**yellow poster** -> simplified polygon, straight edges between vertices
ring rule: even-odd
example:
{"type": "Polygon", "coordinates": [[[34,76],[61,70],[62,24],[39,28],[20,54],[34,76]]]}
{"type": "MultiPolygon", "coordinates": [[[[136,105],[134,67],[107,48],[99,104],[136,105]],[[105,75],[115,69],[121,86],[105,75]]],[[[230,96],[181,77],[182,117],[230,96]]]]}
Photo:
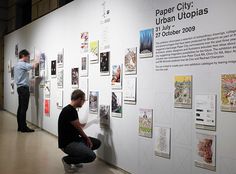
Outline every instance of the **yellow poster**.
{"type": "Polygon", "coordinates": [[[236,74],[225,74],[221,75],[221,110],[224,111],[236,112],[236,74]]]}
{"type": "Polygon", "coordinates": [[[174,93],[175,107],[180,108],[192,108],[192,76],[175,76],[175,91],[174,93]]]}

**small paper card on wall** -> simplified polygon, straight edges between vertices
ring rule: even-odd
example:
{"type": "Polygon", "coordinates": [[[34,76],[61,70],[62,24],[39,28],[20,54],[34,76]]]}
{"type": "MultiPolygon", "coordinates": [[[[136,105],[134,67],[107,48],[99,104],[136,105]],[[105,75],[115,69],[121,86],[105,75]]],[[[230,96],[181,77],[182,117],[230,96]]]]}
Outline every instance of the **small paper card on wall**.
{"type": "Polygon", "coordinates": [[[124,70],[126,75],[135,74],[137,73],[137,47],[133,47],[135,48],[130,48],[126,49],[126,51],[124,61],[124,70]]]}
{"type": "Polygon", "coordinates": [[[195,118],[196,128],[203,129],[212,130],[216,130],[216,95],[196,95],[195,98],[195,118]]]}
{"type": "Polygon", "coordinates": [[[113,117],[117,117],[121,118],[122,116],[122,93],[120,92],[112,92],[112,97],[111,101],[112,109],[112,115],[113,117]]]}
{"type": "Polygon", "coordinates": [[[192,76],[175,76],[175,83],[174,100],[174,106],[177,108],[184,108],[191,109],[192,107],[192,76]]]}
{"type": "Polygon", "coordinates": [[[81,57],[81,70],[80,68],[81,72],[80,70],[80,76],[88,76],[88,66],[89,68],[88,63],[88,55],[84,55],[86,56],[81,57]]]}
{"type": "Polygon", "coordinates": [[[100,105],[99,113],[100,117],[100,127],[108,128],[110,125],[110,105],[100,105]]]}
{"type": "Polygon", "coordinates": [[[140,58],[148,58],[153,57],[153,38],[154,40],[153,33],[154,32],[153,28],[151,29],[141,30],[140,33],[140,46],[139,50],[140,48],[139,54],[140,52],[140,58]]]}
{"type": "Polygon", "coordinates": [[[56,97],[57,95],[57,100],[56,104],[58,109],[62,109],[63,107],[63,90],[59,89],[58,88],[57,93],[56,97]]]}
{"type": "Polygon", "coordinates": [[[45,99],[44,102],[44,115],[46,116],[50,116],[50,99],[45,99]]]}
{"type": "Polygon", "coordinates": [[[136,104],[136,93],[137,85],[136,87],[137,82],[137,78],[135,77],[126,77],[124,80],[124,103],[127,104],[136,104]]]}
{"type": "Polygon", "coordinates": [[[195,144],[196,150],[196,155],[195,166],[198,167],[214,171],[216,170],[216,136],[214,135],[199,133],[197,131],[196,136],[196,146],[195,144]]]}
{"type": "Polygon", "coordinates": [[[236,74],[224,74],[222,75],[221,76],[221,111],[236,112],[236,74]]]}
{"type": "Polygon", "coordinates": [[[112,89],[121,89],[122,87],[122,65],[112,65],[112,77],[111,81],[112,89]]]}
{"type": "Polygon", "coordinates": [[[171,147],[170,149],[171,135],[171,130],[170,128],[160,127],[156,127],[155,130],[155,155],[158,156],[162,157],[167,158],[169,159],[170,157],[170,151],[171,147]]]}
{"type": "Polygon", "coordinates": [[[148,109],[140,108],[139,111],[139,135],[145,137],[152,138],[153,124],[153,109],[148,109]]]}
{"type": "Polygon", "coordinates": [[[98,106],[99,96],[99,92],[97,91],[90,91],[89,102],[89,109],[90,113],[97,114],[98,112],[98,106]]]}
{"type": "Polygon", "coordinates": [[[79,68],[72,68],[71,71],[71,83],[72,87],[78,87],[79,85],[79,68]]]}

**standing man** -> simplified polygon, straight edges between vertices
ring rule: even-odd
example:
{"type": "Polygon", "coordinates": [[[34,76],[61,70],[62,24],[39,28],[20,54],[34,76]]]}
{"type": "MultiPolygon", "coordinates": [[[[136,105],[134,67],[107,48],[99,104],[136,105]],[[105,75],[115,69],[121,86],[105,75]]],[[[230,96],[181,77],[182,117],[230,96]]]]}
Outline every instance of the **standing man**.
{"type": "Polygon", "coordinates": [[[30,63],[27,63],[29,60],[30,55],[28,51],[24,49],[25,50],[20,51],[19,56],[19,60],[15,66],[14,67],[15,82],[17,86],[18,100],[19,104],[17,112],[17,119],[18,127],[18,131],[23,132],[34,132],[34,130],[29,128],[26,123],[26,114],[28,107],[30,94],[29,91],[29,75],[28,71],[38,66],[38,63],[34,63],[32,66],[30,63]]]}
{"type": "Polygon", "coordinates": [[[94,161],[97,155],[92,151],[99,148],[101,144],[100,140],[96,139],[97,138],[88,137],[83,130],[83,127],[87,124],[83,124],[79,122],[78,114],[76,108],[81,108],[85,101],[85,93],[78,89],[74,90],[71,96],[71,103],[65,107],[63,109],[60,114],[58,121],[58,145],[61,150],[69,156],[62,157],[62,162],[64,166],[65,172],[76,172],[79,167],[81,167],[81,163],[88,163],[94,161]]]}

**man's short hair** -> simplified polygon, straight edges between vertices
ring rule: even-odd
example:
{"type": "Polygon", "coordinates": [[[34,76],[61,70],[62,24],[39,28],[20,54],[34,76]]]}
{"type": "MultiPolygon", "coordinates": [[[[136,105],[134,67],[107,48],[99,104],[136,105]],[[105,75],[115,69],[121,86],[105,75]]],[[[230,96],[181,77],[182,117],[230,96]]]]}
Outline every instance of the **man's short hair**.
{"type": "Polygon", "coordinates": [[[29,56],[30,55],[29,50],[28,52],[25,48],[23,51],[22,49],[19,53],[19,57],[20,59],[25,56],[29,56]]]}
{"type": "Polygon", "coordinates": [[[77,89],[73,91],[71,95],[71,100],[76,100],[80,98],[83,99],[85,99],[85,94],[82,90],[78,89],[77,89]]]}

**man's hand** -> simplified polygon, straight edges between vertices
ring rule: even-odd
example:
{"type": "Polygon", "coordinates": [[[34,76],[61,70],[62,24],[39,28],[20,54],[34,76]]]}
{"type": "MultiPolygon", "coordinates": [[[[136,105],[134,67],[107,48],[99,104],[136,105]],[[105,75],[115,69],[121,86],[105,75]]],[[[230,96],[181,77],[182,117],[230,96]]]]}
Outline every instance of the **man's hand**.
{"type": "Polygon", "coordinates": [[[87,146],[91,149],[93,146],[93,145],[89,137],[87,137],[86,142],[87,146]]]}

